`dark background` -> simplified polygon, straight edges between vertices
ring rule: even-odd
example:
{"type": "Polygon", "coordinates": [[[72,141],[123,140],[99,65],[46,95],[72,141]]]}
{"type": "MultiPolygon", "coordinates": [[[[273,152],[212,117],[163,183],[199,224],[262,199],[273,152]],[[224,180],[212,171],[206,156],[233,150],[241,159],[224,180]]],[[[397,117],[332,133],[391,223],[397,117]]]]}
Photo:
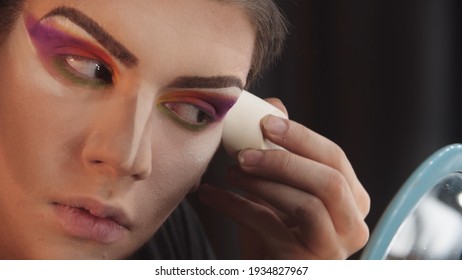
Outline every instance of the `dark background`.
{"type": "MultiPolygon", "coordinates": [[[[460,55],[461,42],[459,28],[462,12],[462,0],[354,0],[350,1],[318,0],[282,0],[278,1],[291,23],[290,34],[283,57],[251,91],[262,97],[272,96],[279,97],[285,104],[292,119],[331,139],[343,148],[354,167],[359,178],[371,196],[371,211],[366,220],[372,231],[385,208],[399,188],[419,164],[439,148],[449,144],[462,142],[460,95],[461,84],[460,55]]],[[[225,218],[198,206],[219,258],[230,259],[239,258],[236,240],[224,241],[222,235],[232,236],[236,233],[235,225],[225,218]]],[[[205,179],[224,186],[222,179],[229,160],[220,151],[205,179]]]]}

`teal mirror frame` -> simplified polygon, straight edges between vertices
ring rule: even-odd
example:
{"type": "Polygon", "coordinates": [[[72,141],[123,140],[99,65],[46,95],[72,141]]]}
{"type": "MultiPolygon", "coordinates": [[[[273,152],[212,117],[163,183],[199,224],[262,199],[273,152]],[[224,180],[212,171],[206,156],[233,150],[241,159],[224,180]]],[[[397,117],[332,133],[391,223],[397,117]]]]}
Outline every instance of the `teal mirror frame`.
{"type": "Polygon", "coordinates": [[[434,153],[419,166],[400,189],[387,207],[374,229],[367,245],[362,252],[361,259],[366,260],[381,260],[385,259],[389,251],[390,245],[404,221],[415,208],[422,198],[444,177],[452,173],[457,172],[462,170],[462,144],[453,144],[442,148],[434,153]]]}

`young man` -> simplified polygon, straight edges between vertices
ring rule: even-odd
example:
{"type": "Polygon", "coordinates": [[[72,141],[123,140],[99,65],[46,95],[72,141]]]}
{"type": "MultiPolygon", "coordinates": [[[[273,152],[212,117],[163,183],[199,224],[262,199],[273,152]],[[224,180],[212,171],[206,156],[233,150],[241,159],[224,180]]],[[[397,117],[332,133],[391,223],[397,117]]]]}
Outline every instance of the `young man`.
{"type": "MultiPolygon", "coordinates": [[[[109,1],[24,0],[20,1],[3,1],[0,55],[0,201],[0,257],[6,259],[85,259],[128,258],[152,236],[187,194],[198,187],[201,177],[220,142],[223,118],[238,98],[241,91],[280,50],[284,31],[283,20],[272,1],[153,0],[109,1]]],[[[259,240],[246,244],[245,257],[315,259],[345,258],[365,245],[369,234],[364,220],[369,208],[369,199],[343,152],[335,144],[295,122],[269,116],[262,120],[263,132],[268,139],[284,147],[287,151],[244,150],[239,153],[239,166],[230,171],[230,179],[250,195],[244,197],[204,185],[200,187],[200,196],[205,203],[228,214],[249,231],[246,240],[259,240]]]]}

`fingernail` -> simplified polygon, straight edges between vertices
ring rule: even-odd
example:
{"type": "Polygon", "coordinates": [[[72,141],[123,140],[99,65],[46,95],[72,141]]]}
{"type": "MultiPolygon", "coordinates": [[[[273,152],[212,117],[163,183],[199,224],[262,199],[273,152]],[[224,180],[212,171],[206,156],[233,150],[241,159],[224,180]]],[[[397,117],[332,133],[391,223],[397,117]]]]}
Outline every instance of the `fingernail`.
{"type": "Polygon", "coordinates": [[[255,166],[259,164],[263,156],[263,154],[260,150],[248,149],[249,150],[244,150],[239,153],[238,158],[240,165],[249,167],[251,166],[255,166]]]}
{"type": "Polygon", "coordinates": [[[288,127],[286,120],[284,120],[280,118],[275,116],[269,115],[263,119],[262,125],[265,130],[273,134],[279,135],[283,134],[287,131],[288,127]]]}

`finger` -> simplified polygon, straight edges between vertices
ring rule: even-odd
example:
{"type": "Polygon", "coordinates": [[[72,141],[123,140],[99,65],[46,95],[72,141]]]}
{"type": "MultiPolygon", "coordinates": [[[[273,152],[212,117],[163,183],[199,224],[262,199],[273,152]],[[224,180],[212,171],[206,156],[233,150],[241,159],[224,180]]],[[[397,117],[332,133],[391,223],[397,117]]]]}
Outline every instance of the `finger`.
{"type": "Polygon", "coordinates": [[[353,199],[344,203],[331,198],[334,204],[334,209],[329,209],[322,200],[308,192],[270,180],[248,174],[238,169],[234,169],[234,172],[230,172],[230,180],[233,185],[255,196],[259,197],[280,211],[284,212],[297,224],[300,229],[300,234],[299,238],[306,246],[315,239],[318,245],[324,244],[325,238],[334,232],[338,240],[347,251],[351,253],[356,251],[364,246],[367,241],[369,234],[367,226],[355,207],[353,199]]]}
{"type": "Polygon", "coordinates": [[[260,236],[257,235],[252,231],[246,227],[240,226],[238,232],[240,248],[240,255],[242,259],[251,260],[260,259],[271,259],[266,249],[265,245],[262,241],[260,236]]]}
{"type": "MultiPolygon", "coordinates": [[[[278,180],[268,179],[247,174],[238,169],[234,169],[229,176],[231,183],[235,186],[253,195],[261,198],[280,211],[284,212],[293,219],[295,219],[304,233],[312,231],[313,224],[310,217],[315,214],[324,224],[315,224],[316,228],[323,229],[327,231],[334,231],[341,235],[346,236],[352,231],[357,224],[363,222],[354,204],[354,201],[351,195],[348,197],[343,194],[338,195],[325,193],[319,194],[319,190],[313,191],[309,190],[314,188],[310,186],[304,187],[294,187],[285,185],[278,180]]],[[[319,189],[325,189],[322,185],[319,189]]],[[[308,181],[303,183],[310,184],[308,181]]]]}
{"type": "Polygon", "coordinates": [[[347,182],[340,172],[317,162],[302,157],[286,151],[272,150],[260,150],[248,149],[240,152],[238,157],[241,169],[247,173],[279,182],[295,187],[304,192],[308,192],[319,198],[326,206],[332,216],[336,217],[345,212],[355,215],[358,213],[357,206],[347,182]]]}
{"type": "Polygon", "coordinates": [[[271,204],[259,197],[249,192],[247,192],[242,196],[249,200],[255,203],[262,205],[267,208],[271,210],[274,214],[276,214],[281,221],[287,226],[285,227],[293,227],[298,225],[298,223],[291,217],[285,213],[271,205],[271,204]]]}
{"type": "Polygon", "coordinates": [[[271,141],[302,157],[308,158],[326,165],[335,169],[344,175],[348,182],[361,212],[365,216],[369,212],[370,204],[370,199],[367,193],[358,179],[350,163],[342,149],[336,144],[324,137],[298,123],[269,115],[262,120],[262,127],[265,137],[271,141]]]}
{"type": "Polygon", "coordinates": [[[234,193],[214,188],[204,184],[199,191],[199,196],[204,203],[226,214],[240,224],[258,235],[266,246],[270,255],[274,257],[283,259],[296,258],[312,258],[310,259],[322,258],[323,254],[333,256],[332,251],[338,251],[339,246],[338,241],[332,231],[327,231],[319,234],[319,228],[323,225],[324,219],[320,217],[312,216],[313,229],[310,243],[305,244],[300,241],[297,236],[280,221],[278,217],[266,207],[248,200],[234,193]],[[317,223],[321,226],[316,227],[317,223]],[[314,240],[320,242],[313,242],[314,240]]]}
{"type": "Polygon", "coordinates": [[[273,255],[277,255],[277,251],[283,252],[288,250],[293,251],[300,245],[297,240],[279,219],[276,215],[263,206],[248,200],[237,194],[207,185],[202,185],[199,190],[199,198],[207,205],[224,213],[244,227],[257,234],[266,245],[270,244],[269,248],[276,252],[268,252],[273,255]]]}
{"type": "MultiPolygon", "coordinates": [[[[297,221],[296,224],[301,227],[302,231],[307,233],[311,231],[313,227],[319,229],[327,226],[313,226],[313,223],[306,219],[306,212],[310,211],[315,212],[320,221],[328,221],[330,224],[326,230],[327,231],[335,230],[332,224],[330,216],[322,201],[311,194],[298,189],[286,186],[280,183],[249,175],[237,169],[229,174],[230,183],[234,186],[252,195],[249,197],[257,197],[265,202],[258,204],[265,205],[269,204],[271,208],[297,221]]],[[[277,214],[279,218],[282,215],[277,214]]]]}

